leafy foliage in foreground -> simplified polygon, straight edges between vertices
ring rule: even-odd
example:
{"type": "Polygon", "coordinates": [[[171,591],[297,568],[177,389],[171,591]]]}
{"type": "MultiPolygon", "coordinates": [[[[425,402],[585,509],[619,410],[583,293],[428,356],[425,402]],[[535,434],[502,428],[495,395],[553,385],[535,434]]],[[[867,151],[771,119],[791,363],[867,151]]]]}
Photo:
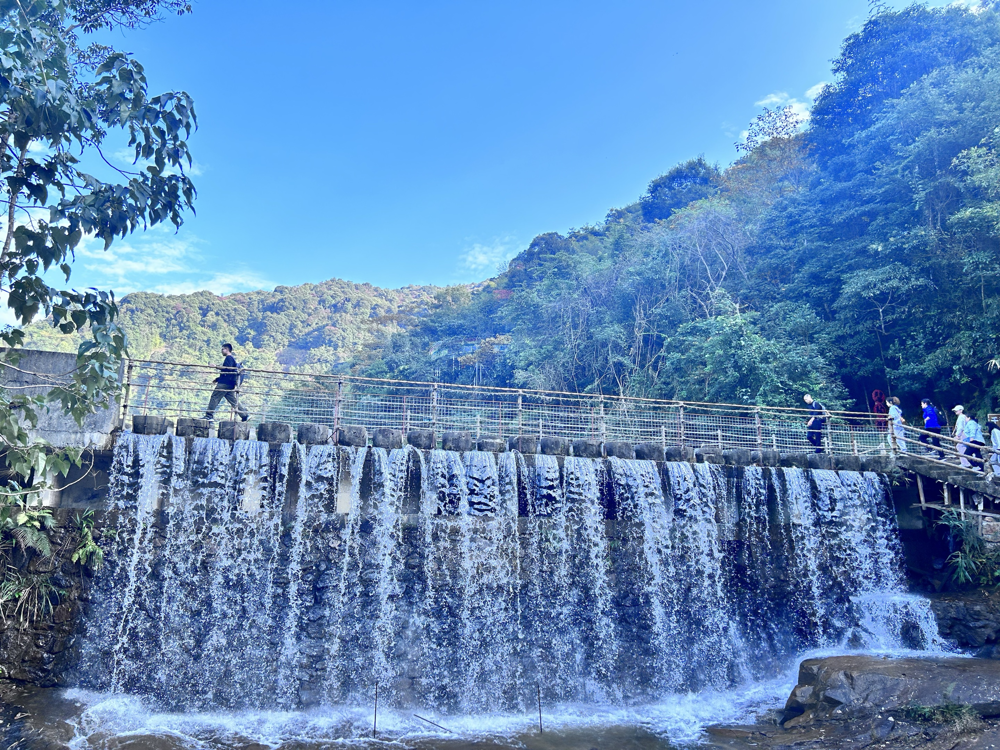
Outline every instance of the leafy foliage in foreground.
{"type": "Polygon", "coordinates": [[[0,288],[17,323],[0,330],[0,370],[18,369],[26,326],[38,318],[56,335],[75,341],[76,369],[42,396],[10,386],[0,388],[0,564],[8,571],[0,585],[0,617],[13,601],[15,616],[49,606],[59,595],[49,582],[11,571],[12,550],[45,555],[52,553],[46,532],[53,518],[36,503],[49,478],[80,464],[81,450],[54,450],[31,434],[43,409],[57,409],[78,420],[115,401],[119,390],[118,369],[127,344],[114,294],[96,290],[61,289],[50,285],[45,274],[58,269],[69,282],[75,250],[84,236],[103,239],[105,249],[134,231],[165,222],[180,226],[185,212],[193,209],[195,189],[184,169],[192,163],[186,141],[197,124],[192,101],[183,91],[151,95],[143,66],[131,56],[99,44],[83,45],[82,33],[99,29],[142,25],[166,11],[187,12],[191,6],[176,0],[0,0],[0,257],[0,288]],[[116,131],[134,151],[137,165],[131,172],[112,168],[102,149],[116,131]]]}

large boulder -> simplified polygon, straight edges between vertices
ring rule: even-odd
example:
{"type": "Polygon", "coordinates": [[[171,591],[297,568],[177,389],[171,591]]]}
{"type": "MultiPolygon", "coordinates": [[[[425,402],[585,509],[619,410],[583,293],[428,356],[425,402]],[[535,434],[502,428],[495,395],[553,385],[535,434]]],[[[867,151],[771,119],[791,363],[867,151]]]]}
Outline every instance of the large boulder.
{"type": "Polygon", "coordinates": [[[950,705],[968,706],[983,716],[1000,716],[1000,660],[952,657],[895,658],[861,655],[807,659],[800,664],[798,682],[786,704],[782,721],[785,726],[793,726],[837,716],[847,717],[866,713],[899,710],[912,706],[932,707],[950,705]]]}

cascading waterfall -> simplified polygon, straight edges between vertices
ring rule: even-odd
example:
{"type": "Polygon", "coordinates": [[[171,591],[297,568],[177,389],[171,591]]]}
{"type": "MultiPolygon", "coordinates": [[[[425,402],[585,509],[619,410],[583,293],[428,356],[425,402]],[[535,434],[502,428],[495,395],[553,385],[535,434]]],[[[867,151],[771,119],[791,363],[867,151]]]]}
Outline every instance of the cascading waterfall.
{"type": "Polygon", "coordinates": [[[80,673],[86,686],[142,695],[176,710],[215,706],[256,708],[369,703],[375,688],[387,704],[469,714],[527,709],[540,691],[544,701],[626,705],[694,690],[723,690],[774,675],[809,648],[838,646],[869,649],[932,648],[940,645],[927,603],[906,593],[897,531],[885,479],[875,474],[550,456],[322,446],[273,446],[258,442],[150,437],[124,434],[115,448],[109,506],[117,528],[88,613],[80,673]]]}

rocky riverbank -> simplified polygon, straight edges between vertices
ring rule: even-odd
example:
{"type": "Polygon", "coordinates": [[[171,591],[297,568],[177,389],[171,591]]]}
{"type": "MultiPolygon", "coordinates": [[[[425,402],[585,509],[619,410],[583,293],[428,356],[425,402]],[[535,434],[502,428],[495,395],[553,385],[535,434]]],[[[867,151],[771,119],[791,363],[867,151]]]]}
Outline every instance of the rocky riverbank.
{"type": "Polygon", "coordinates": [[[36,553],[26,553],[17,547],[12,557],[13,569],[6,572],[6,579],[18,596],[11,594],[0,605],[0,677],[43,687],[61,684],[66,669],[72,659],[69,653],[74,643],[80,609],[87,596],[88,573],[81,564],[71,561],[79,543],[79,535],[70,510],[56,510],[53,514],[55,525],[48,533],[53,555],[47,556],[36,553]]]}
{"type": "Polygon", "coordinates": [[[972,750],[1000,747],[1000,660],[954,657],[898,658],[854,655],[805,660],[800,667],[798,682],[784,708],[773,716],[773,721],[749,726],[713,726],[708,729],[708,744],[719,747],[859,749],[874,748],[972,750]]]}

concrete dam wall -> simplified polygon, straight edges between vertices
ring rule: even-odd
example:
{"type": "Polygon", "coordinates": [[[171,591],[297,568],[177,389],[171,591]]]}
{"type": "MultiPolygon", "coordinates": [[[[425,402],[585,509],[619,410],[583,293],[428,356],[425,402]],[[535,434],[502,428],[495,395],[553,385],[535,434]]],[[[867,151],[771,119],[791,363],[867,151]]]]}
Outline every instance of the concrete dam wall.
{"type": "Polygon", "coordinates": [[[376,687],[389,705],[469,713],[523,709],[536,699],[626,704],[690,690],[721,689],[774,675],[808,648],[839,645],[870,650],[931,647],[938,641],[928,603],[906,593],[897,525],[884,475],[871,472],[527,454],[285,444],[123,433],[114,447],[106,523],[115,529],[106,567],[96,579],[78,648],[77,680],[86,686],[138,694],[175,709],[292,707],[369,701],[376,687]]]}

